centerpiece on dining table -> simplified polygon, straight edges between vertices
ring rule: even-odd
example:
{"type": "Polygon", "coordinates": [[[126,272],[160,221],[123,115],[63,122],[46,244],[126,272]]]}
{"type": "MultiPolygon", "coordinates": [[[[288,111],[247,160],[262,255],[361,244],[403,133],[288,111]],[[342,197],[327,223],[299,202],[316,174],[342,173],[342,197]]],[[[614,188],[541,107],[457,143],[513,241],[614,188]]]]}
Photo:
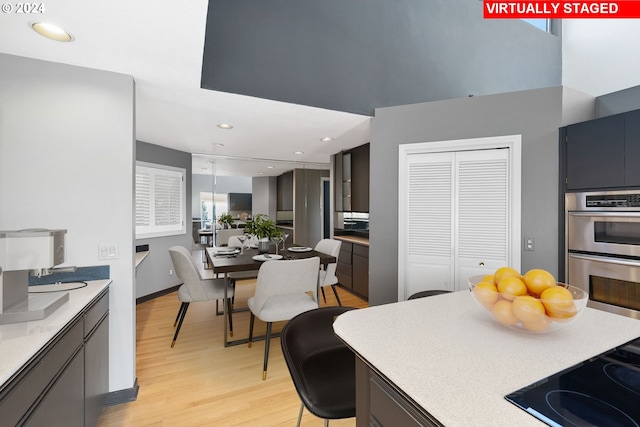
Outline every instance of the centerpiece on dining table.
{"type": "Polygon", "coordinates": [[[264,253],[268,252],[271,240],[277,242],[284,235],[283,231],[277,228],[275,222],[266,215],[264,214],[257,214],[250,220],[246,222],[245,233],[253,235],[258,239],[258,250],[260,253],[264,253]]]}

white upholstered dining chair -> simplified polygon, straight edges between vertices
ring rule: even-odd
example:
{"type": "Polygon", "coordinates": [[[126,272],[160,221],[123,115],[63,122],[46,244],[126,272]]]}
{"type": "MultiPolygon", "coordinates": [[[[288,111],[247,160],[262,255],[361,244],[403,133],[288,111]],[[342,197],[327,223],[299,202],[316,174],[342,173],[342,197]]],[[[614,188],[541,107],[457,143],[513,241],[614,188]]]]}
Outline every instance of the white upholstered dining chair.
{"type": "Polygon", "coordinates": [[[258,273],[255,294],[248,299],[248,305],[251,312],[248,344],[251,348],[255,316],[266,323],[265,351],[263,365],[263,381],[267,376],[267,369],[272,326],[272,322],[286,321],[306,311],[318,308],[317,287],[317,282],[320,257],[312,257],[304,259],[268,261],[262,264],[258,273]]]}
{"type": "Polygon", "coordinates": [[[337,261],[340,253],[341,241],[333,239],[321,239],[313,250],[324,253],[332,256],[336,258],[336,262],[328,264],[319,270],[318,281],[318,285],[321,291],[325,304],[326,302],[326,298],[324,290],[324,286],[331,286],[339,306],[343,306],[342,305],[337,292],[336,285],[338,282],[336,275],[337,261]]]}
{"type": "MultiPolygon", "coordinates": [[[[183,282],[178,291],[178,298],[181,302],[177,316],[173,326],[177,328],[170,346],[174,347],[190,302],[197,302],[224,300],[224,293],[225,279],[203,279],[195,265],[190,252],[185,248],[181,246],[174,246],[169,249],[170,256],[177,275],[183,282]]],[[[233,336],[232,312],[231,299],[234,294],[234,289],[230,287],[227,291],[227,302],[230,330],[230,335],[233,336]]]]}

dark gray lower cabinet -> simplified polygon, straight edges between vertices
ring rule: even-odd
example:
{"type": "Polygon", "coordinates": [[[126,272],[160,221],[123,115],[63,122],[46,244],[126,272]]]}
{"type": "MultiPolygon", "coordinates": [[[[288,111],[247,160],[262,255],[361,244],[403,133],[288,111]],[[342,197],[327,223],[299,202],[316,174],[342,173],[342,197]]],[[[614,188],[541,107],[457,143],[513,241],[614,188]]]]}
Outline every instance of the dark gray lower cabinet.
{"type": "Polygon", "coordinates": [[[0,394],[0,425],[38,427],[62,426],[69,427],[96,426],[108,391],[108,311],[109,303],[108,292],[105,291],[63,329],[55,339],[38,353],[15,377],[2,387],[0,394]]]}
{"type": "Polygon", "coordinates": [[[356,293],[368,301],[369,281],[369,277],[368,273],[369,261],[368,256],[369,250],[368,246],[355,243],[345,242],[343,241],[341,247],[336,270],[336,276],[340,285],[356,293]]]}
{"type": "Polygon", "coordinates": [[[375,427],[389,427],[393,426],[414,427],[442,427],[440,423],[412,402],[399,390],[358,357],[356,357],[356,427],[370,426],[375,427]]]}
{"type": "Polygon", "coordinates": [[[71,361],[64,369],[35,409],[27,419],[24,426],[29,427],[48,427],[52,426],[81,427],[84,425],[84,394],[83,375],[85,358],[81,348],[75,355],[71,361]]]}
{"type": "Polygon", "coordinates": [[[109,377],[109,317],[108,313],[109,303],[108,297],[104,297],[96,302],[87,312],[85,316],[85,342],[84,346],[85,362],[84,379],[85,383],[84,392],[84,402],[85,426],[95,426],[103,409],[106,397],[108,393],[109,377]]]}

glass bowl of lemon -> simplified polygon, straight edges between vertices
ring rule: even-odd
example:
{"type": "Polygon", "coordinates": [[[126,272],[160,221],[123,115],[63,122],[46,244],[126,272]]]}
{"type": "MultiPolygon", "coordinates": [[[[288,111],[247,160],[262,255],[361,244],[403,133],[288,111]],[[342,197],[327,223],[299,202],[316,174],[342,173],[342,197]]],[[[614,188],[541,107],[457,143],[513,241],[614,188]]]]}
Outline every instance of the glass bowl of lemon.
{"type": "Polygon", "coordinates": [[[501,267],[492,274],[472,276],[468,280],[470,290],[474,300],[493,320],[502,325],[516,330],[534,333],[543,333],[556,330],[574,321],[585,307],[588,300],[588,293],[577,287],[558,282],[552,274],[543,269],[531,269],[522,276],[517,270],[507,267],[501,267]]]}

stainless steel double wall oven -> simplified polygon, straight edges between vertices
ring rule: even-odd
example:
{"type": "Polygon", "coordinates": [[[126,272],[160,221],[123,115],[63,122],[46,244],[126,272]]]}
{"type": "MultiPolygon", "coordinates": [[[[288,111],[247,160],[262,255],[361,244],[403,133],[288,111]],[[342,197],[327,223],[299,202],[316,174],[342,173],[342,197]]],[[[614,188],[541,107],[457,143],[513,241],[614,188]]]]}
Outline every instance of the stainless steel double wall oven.
{"type": "Polygon", "coordinates": [[[640,190],[612,191],[576,193],[565,193],[566,260],[566,282],[589,291],[589,306],[627,316],[640,319],[640,190]]]}

